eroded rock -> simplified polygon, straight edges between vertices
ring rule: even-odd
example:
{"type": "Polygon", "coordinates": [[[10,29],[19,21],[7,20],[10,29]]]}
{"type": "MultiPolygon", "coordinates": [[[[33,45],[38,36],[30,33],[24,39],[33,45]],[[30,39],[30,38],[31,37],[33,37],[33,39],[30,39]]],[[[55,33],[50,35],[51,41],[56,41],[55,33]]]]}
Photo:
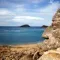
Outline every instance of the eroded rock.
{"type": "Polygon", "coordinates": [[[51,50],[46,52],[37,60],[60,60],[60,52],[56,50],[51,50]]]}

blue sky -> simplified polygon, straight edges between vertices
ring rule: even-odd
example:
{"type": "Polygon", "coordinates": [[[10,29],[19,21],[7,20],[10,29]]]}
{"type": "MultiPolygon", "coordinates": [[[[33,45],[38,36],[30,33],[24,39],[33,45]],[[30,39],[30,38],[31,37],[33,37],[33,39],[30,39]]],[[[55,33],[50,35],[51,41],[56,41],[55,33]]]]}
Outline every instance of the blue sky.
{"type": "Polygon", "coordinates": [[[60,0],[0,0],[0,26],[19,26],[25,24],[29,24],[31,26],[38,26],[47,25],[51,25],[53,15],[54,15],[57,10],[60,6],[60,0]]]}

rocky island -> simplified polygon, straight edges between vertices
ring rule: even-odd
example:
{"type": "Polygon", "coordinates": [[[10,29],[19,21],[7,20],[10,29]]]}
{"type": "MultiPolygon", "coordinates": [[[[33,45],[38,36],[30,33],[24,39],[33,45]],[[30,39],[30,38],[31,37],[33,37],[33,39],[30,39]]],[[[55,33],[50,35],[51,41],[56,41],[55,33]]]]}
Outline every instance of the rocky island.
{"type": "Polygon", "coordinates": [[[49,26],[43,25],[42,28],[47,28],[49,26]]]}
{"type": "Polygon", "coordinates": [[[31,27],[27,24],[23,25],[19,27],[31,27]]]}
{"type": "MultiPolygon", "coordinates": [[[[47,27],[42,36],[46,38],[47,36],[48,38],[49,39],[45,39],[43,42],[35,44],[30,44],[22,45],[18,45],[14,46],[16,45],[6,46],[2,46],[1,44],[0,49],[0,60],[60,60],[60,10],[59,8],[53,17],[51,26],[47,27]]],[[[26,25],[25,24],[25,26],[26,26],[26,25]]]]}

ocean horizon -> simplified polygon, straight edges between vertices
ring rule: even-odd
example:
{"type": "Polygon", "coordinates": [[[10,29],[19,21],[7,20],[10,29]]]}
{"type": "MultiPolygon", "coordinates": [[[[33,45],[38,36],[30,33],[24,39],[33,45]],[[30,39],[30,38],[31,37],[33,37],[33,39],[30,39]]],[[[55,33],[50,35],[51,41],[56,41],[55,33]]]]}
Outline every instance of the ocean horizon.
{"type": "Polygon", "coordinates": [[[0,45],[13,45],[17,44],[15,45],[19,44],[23,44],[36,43],[43,41],[45,39],[42,37],[43,31],[44,33],[45,28],[37,27],[13,27],[9,26],[11,27],[7,26],[9,27],[5,26],[0,26],[0,45]]]}

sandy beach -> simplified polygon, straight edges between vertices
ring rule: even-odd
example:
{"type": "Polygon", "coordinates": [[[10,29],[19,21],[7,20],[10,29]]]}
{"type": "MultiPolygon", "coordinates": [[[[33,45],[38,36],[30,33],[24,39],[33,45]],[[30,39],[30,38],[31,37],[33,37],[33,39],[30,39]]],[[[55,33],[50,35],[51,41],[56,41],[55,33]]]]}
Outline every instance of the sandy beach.
{"type": "Polygon", "coordinates": [[[27,52],[25,51],[30,51],[31,52],[39,50],[39,44],[26,44],[24,45],[19,45],[11,46],[11,51],[17,51],[18,52],[23,51],[27,52]]]}
{"type": "Polygon", "coordinates": [[[16,59],[21,59],[21,57],[27,56],[31,56],[29,55],[33,56],[36,52],[40,52],[39,44],[38,43],[36,44],[31,44],[19,45],[14,45],[6,46],[8,45],[4,46],[6,45],[2,46],[1,44],[0,49],[0,55],[1,53],[0,57],[3,57],[1,58],[0,59],[0,60],[4,57],[2,56],[6,57],[4,59],[8,60],[13,59],[16,60],[14,59],[18,60],[16,59]],[[20,58],[17,57],[20,56],[20,58]],[[12,56],[13,56],[13,57],[12,58],[12,56]],[[8,59],[7,58],[8,56],[8,59]]]}

